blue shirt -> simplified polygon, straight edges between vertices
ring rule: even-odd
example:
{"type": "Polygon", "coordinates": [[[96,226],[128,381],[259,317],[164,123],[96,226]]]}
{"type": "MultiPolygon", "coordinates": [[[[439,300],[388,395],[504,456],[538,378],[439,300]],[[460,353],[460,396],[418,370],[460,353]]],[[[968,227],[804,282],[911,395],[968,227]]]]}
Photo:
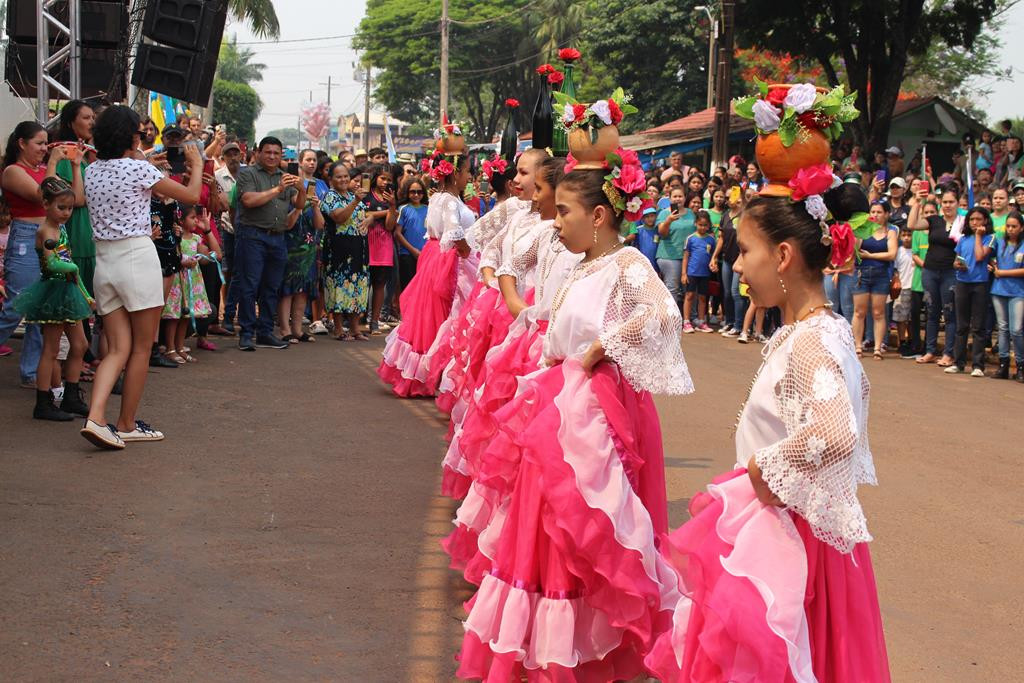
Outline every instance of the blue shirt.
{"type": "MultiPolygon", "coordinates": [[[[402,228],[402,233],[407,241],[418,250],[422,250],[426,240],[425,220],[428,207],[424,204],[417,207],[407,204],[401,207],[397,221],[398,225],[402,228]]],[[[407,255],[411,253],[403,246],[399,244],[399,253],[407,255]]]]}
{"type": "MultiPolygon", "coordinates": [[[[997,262],[997,267],[1001,270],[1012,270],[1024,268],[1024,245],[1019,244],[1014,248],[1007,245],[1004,240],[996,240],[993,255],[997,262]]],[[[1011,297],[1024,297],[1024,277],[995,277],[990,293],[997,295],[1011,297]]]]}
{"type": "MultiPolygon", "coordinates": [[[[987,269],[987,260],[976,261],[974,252],[976,236],[972,234],[961,237],[955,248],[955,252],[967,266],[967,270],[956,270],[956,279],[961,282],[970,283],[988,282],[989,278],[989,273],[987,269]]],[[[992,246],[995,239],[995,235],[989,235],[984,238],[983,245],[992,246]]]]}
{"type": "Polygon", "coordinates": [[[648,259],[657,272],[657,250],[659,239],[657,227],[648,228],[640,221],[630,230],[631,234],[635,234],[636,238],[632,245],[648,258],[648,259]]]}
{"type": "Polygon", "coordinates": [[[695,233],[688,236],[685,245],[685,251],[688,256],[686,275],[694,277],[710,277],[711,273],[710,268],[711,259],[717,240],[709,233],[703,236],[695,233]]]}

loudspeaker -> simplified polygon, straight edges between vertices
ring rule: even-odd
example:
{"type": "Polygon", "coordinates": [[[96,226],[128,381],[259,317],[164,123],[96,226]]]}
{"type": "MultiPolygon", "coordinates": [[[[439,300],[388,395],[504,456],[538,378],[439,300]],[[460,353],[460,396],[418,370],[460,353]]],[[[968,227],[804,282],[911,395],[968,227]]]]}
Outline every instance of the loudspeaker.
{"type": "MultiPolygon", "coordinates": [[[[123,97],[123,76],[115,81],[115,76],[118,72],[119,51],[115,49],[87,47],[82,47],[80,75],[81,79],[80,96],[86,98],[104,94],[115,100],[123,97]]],[[[15,93],[23,97],[33,97],[37,95],[36,89],[38,61],[36,44],[11,41],[7,47],[5,75],[15,93]]],[[[58,73],[58,79],[66,79],[66,71],[58,73]]]]}
{"type": "Polygon", "coordinates": [[[155,42],[186,50],[201,51],[212,49],[219,50],[227,13],[227,0],[149,0],[143,19],[143,35],[155,42]]]}
{"type": "MultiPolygon", "coordinates": [[[[114,47],[121,43],[127,35],[127,2],[123,0],[83,0],[80,4],[79,22],[80,26],[80,42],[83,47],[114,47]]],[[[37,2],[33,0],[10,0],[7,9],[7,32],[11,39],[23,43],[37,42],[37,2]]],[[[67,25],[69,21],[67,3],[51,6],[51,14],[59,21],[67,25]]]]}
{"type": "Polygon", "coordinates": [[[131,80],[132,84],[145,88],[191,103],[205,106],[209,103],[216,67],[218,51],[197,52],[156,45],[139,44],[131,80]]]}

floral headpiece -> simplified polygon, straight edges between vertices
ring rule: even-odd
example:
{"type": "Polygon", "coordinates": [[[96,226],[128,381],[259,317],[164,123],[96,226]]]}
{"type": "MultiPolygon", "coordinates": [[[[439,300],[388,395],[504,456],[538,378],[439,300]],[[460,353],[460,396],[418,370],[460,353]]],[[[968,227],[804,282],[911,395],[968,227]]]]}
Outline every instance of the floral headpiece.
{"type": "MultiPolygon", "coordinates": [[[[431,179],[436,182],[440,182],[445,178],[451,175],[455,172],[455,166],[452,162],[445,158],[445,155],[439,150],[435,150],[430,156],[423,159],[420,166],[422,172],[429,173],[431,179]]],[[[459,155],[455,155],[455,160],[459,155]]]]}
{"type": "Polygon", "coordinates": [[[564,129],[568,131],[578,128],[589,127],[592,139],[596,138],[597,130],[605,126],[617,126],[626,115],[638,112],[637,108],[628,103],[629,99],[621,87],[616,89],[610,98],[598,100],[590,105],[579,103],[571,97],[558,91],[553,95],[557,105],[561,107],[563,113],[559,120],[564,129]]]}
{"type": "Polygon", "coordinates": [[[829,222],[830,216],[822,195],[829,190],[842,184],[841,180],[833,174],[829,164],[817,164],[800,169],[788,183],[792,191],[791,200],[796,201],[803,201],[809,214],[819,222],[822,232],[821,243],[831,247],[830,263],[834,267],[839,267],[848,262],[855,252],[855,239],[863,240],[870,236],[874,228],[869,222],[869,214],[865,212],[856,212],[845,223],[829,222]]]}
{"type": "MultiPolygon", "coordinates": [[[[615,210],[623,214],[627,220],[633,221],[640,220],[644,209],[655,206],[654,202],[646,190],[646,177],[637,155],[634,151],[618,147],[614,152],[607,155],[603,166],[609,173],[604,177],[603,192],[615,210]]],[[[568,174],[576,167],[577,161],[570,152],[567,158],[564,170],[568,174]]]]}
{"type": "Polygon", "coordinates": [[[753,120],[758,134],[766,135],[777,131],[783,145],[788,148],[799,138],[815,130],[821,131],[831,142],[837,140],[843,129],[842,124],[855,120],[860,115],[855,106],[856,93],[846,94],[843,86],[839,85],[828,91],[807,83],[783,87],[773,87],[755,78],[760,94],[737,99],[734,104],[735,113],[741,117],[753,120]]]}
{"type": "Polygon", "coordinates": [[[443,118],[441,126],[433,131],[433,136],[436,142],[452,136],[463,136],[461,124],[457,122],[449,122],[446,115],[443,118]]]}
{"type": "Polygon", "coordinates": [[[496,154],[489,160],[482,161],[482,169],[489,182],[493,183],[494,175],[504,175],[509,167],[508,161],[496,154]]]}

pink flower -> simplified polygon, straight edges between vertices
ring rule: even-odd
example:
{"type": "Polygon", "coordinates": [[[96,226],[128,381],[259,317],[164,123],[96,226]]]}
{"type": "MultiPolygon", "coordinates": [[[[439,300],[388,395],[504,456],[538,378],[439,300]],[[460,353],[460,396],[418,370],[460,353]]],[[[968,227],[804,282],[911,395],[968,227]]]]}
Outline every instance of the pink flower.
{"type": "Polygon", "coordinates": [[[616,154],[619,155],[623,162],[623,165],[640,165],[640,161],[636,152],[619,147],[616,151],[616,154]]]}
{"type": "Polygon", "coordinates": [[[831,187],[834,179],[830,166],[825,163],[806,167],[800,169],[793,178],[787,183],[792,190],[792,200],[797,201],[802,200],[811,195],[821,195],[831,187]]]}
{"type": "Polygon", "coordinates": [[[423,158],[420,163],[420,168],[421,172],[430,172],[430,158],[423,158]]]}
{"type": "Polygon", "coordinates": [[[446,160],[441,160],[437,165],[438,171],[444,176],[448,176],[454,172],[454,168],[452,164],[446,160]]]}
{"type": "Polygon", "coordinates": [[[578,162],[570,152],[567,156],[566,161],[564,167],[564,172],[567,173],[571,172],[576,166],[578,162]]]}
{"type": "Polygon", "coordinates": [[[830,262],[832,266],[837,268],[842,266],[847,263],[854,254],[855,238],[851,226],[847,223],[841,224],[833,224],[829,230],[832,240],[830,262]]]}
{"type": "Polygon", "coordinates": [[[627,195],[633,195],[641,193],[646,189],[646,178],[642,168],[638,165],[623,165],[620,169],[619,176],[611,181],[613,185],[627,195]]]}

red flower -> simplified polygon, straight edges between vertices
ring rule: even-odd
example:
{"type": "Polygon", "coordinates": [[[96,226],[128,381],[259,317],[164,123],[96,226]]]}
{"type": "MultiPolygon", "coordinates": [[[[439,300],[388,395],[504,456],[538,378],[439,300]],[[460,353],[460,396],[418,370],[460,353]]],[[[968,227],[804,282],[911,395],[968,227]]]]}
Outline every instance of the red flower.
{"type": "Polygon", "coordinates": [[[430,158],[423,158],[420,163],[420,170],[425,173],[430,171],[430,166],[431,162],[430,158]]]}
{"type": "Polygon", "coordinates": [[[510,108],[518,108],[520,105],[519,101],[513,98],[510,98],[505,100],[505,105],[510,108]]]}
{"type": "Polygon", "coordinates": [[[549,64],[544,64],[536,68],[536,73],[543,76],[555,72],[554,67],[549,64]]]}
{"type": "Polygon", "coordinates": [[[799,169],[794,177],[787,182],[792,191],[792,200],[797,201],[802,200],[811,195],[821,195],[830,188],[834,180],[831,167],[825,163],[806,167],[799,169]]]}
{"type": "Polygon", "coordinates": [[[574,122],[583,124],[586,110],[586,106],[582,104],[574,104],[573,106],[574,122]]]}
{"type": "Polygon", "coordinates": [[[621,122],[623,118],[623,114],[621,110],[615,101],[609,98],[608,103],[612,124],[612,125],[616,125],[621,122]]]}
{"type": "Polygon", "coordinates": [[[837,268],[842,266],[848,262],[853,256],[855,243],[855,238],[851,226],[847,223],[841,224],[833,224],[829,230],[832,240],[830,262],[832,266],[837,268]]]}
{"type": "Polygon", "coordinates": [[[807,129],[825,129],[831,126],[835,119],[829,116],[823,116],[820,112],[808,111],[797,116],[798,123],[807,129]]]}
{"type": "Polygon", "coordinates": [[[788,93],[788,88],[774,88],[769,90],[766,98],[768,102],[781,109],[784,107],[783,103],[788,93]]]}
{"type": "Polygon", "coordinates": [[[568,173],[572,171],[576,166],[578,162],[571,153],[568,153],[564,167],[564,173],[568,173]]]}
{"type": "Polygon", "coordinates": [[[641,166],[639,158],[636,152],[632,150],[628,150],[620,147],[614,152],[622,159],[623,165],[632,165],[641,166]]]}
{"type": "Polygon", "coordinates": [[[564,74],[558,71],[554,71],[554,72],[548,75],[548,80],[549,84],[556,85],[561,84],[564,80],[564,74]]]}
{"type": "Polygon", "coordinates": [[[581,53],[577,50],[572,48],[564,48],[559,50],[558,55],[559,59],[566,62],[571,62],[577,60],[581,57],[581,53]]]}

